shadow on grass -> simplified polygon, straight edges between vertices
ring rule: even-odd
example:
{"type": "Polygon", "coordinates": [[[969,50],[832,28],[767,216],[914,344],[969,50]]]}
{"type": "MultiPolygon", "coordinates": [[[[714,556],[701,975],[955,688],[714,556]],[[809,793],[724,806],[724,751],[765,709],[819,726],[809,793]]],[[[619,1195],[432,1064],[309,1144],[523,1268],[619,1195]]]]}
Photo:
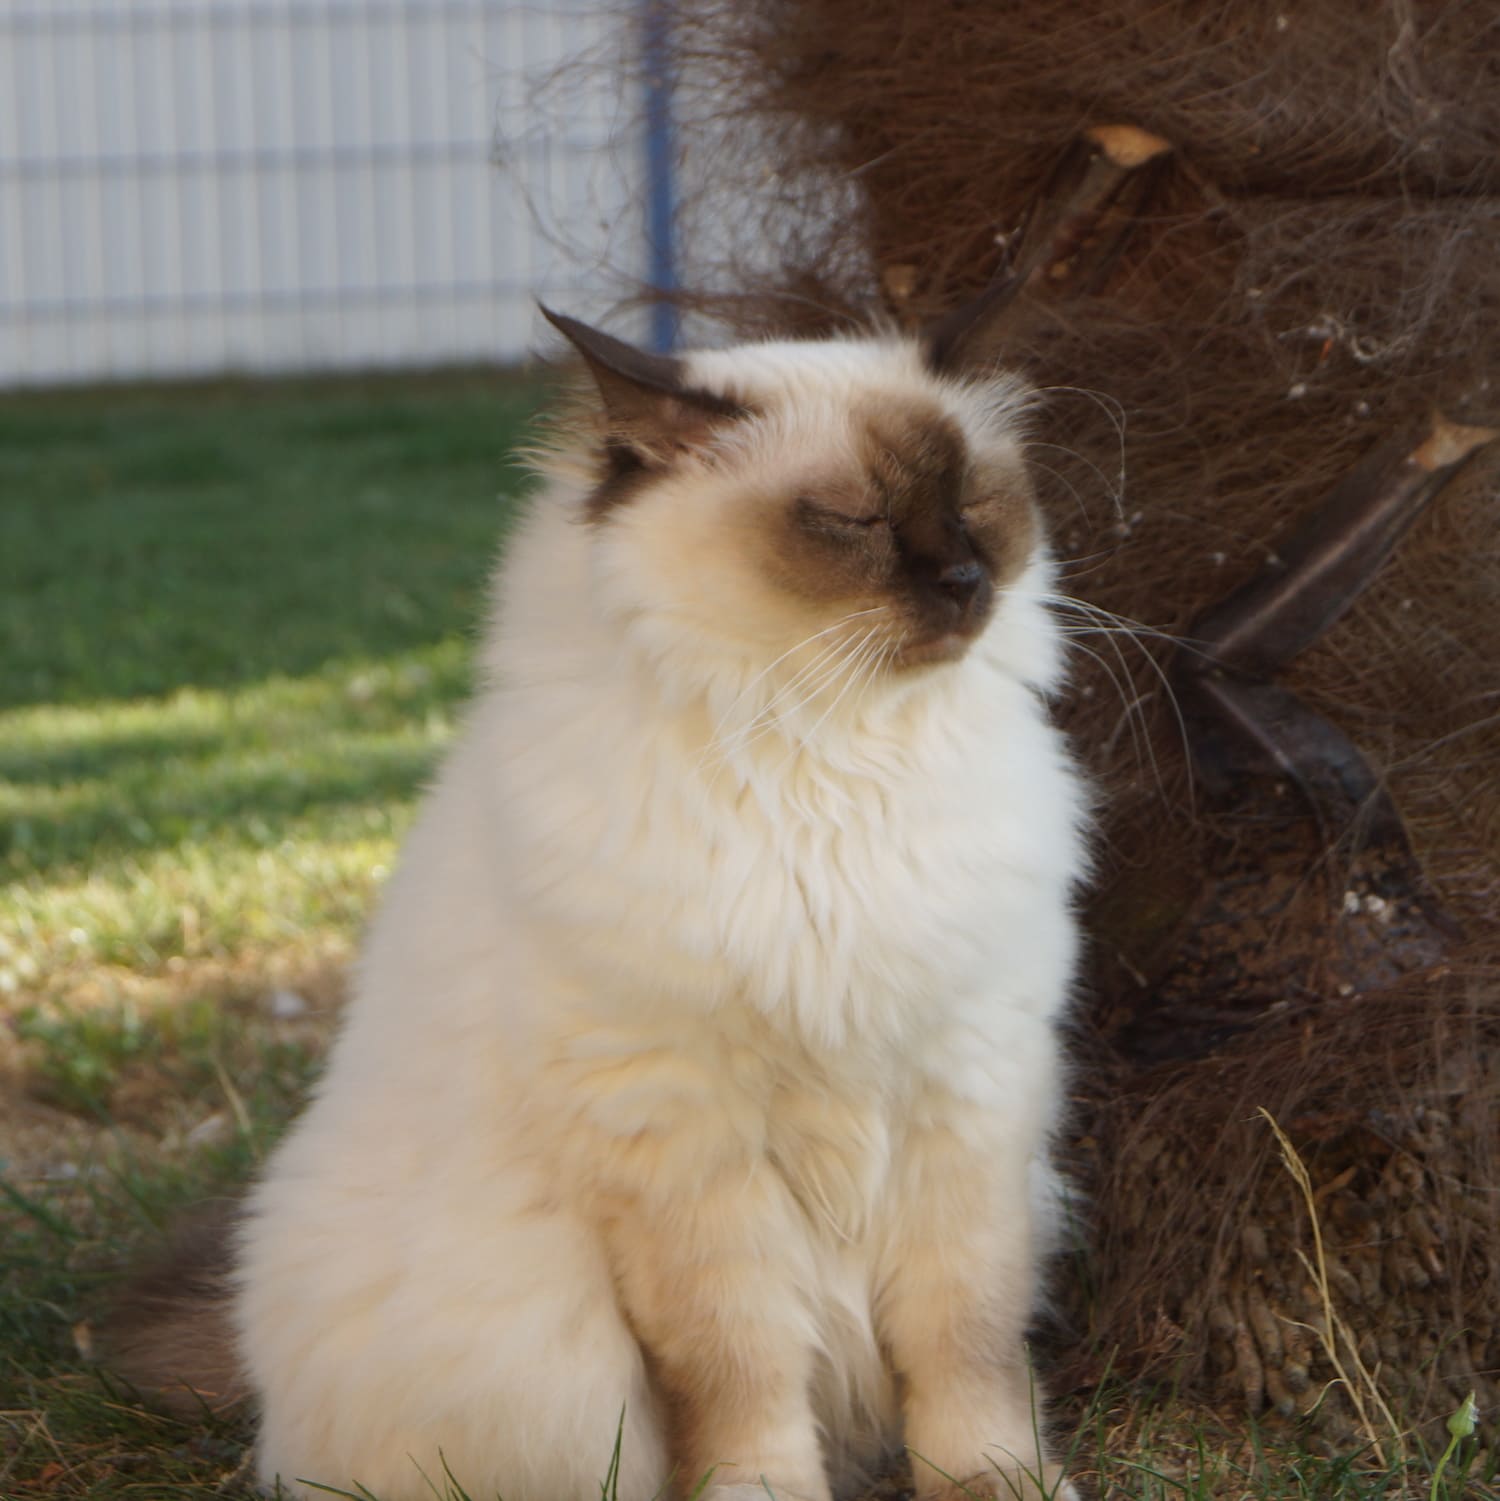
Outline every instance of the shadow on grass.
{"type": "Polygon", "coordinates": [[[27,704],[74,704],[165,695],[185,686],[224,687],[316,671],[333,658],[389,657],[468,630],[482,610],[482,591],[500,533],[525,482],[510,456],[535,407],[535,387],[513,376],[473,373],[380,380],[251,384],[33,395],[0,399],[0,545],[0,710],[27,704]]]}
{"type": "MultiPolygon", "coordinates": [[[[14,870],[41,877],[78,865],[86,842],[88,860],[101,863],[118,856],[172,848],[210,829],[235,829],[247,843],[271,846],[291,819],[321,819],[337,810],[380,809],[410,797],[434,764],[439,748],[434,744],[351,744],[343,749],[336,765],[290,773],[274,764],[204,765],[194,777],[168,776],[150,802],[122,803],[118,782],[96,781],[66,797],[52,800],[57,810],[24,808],[8,827],[0,820],[0,851],[14,870]]],[[[159,766],[145,763],[114,773],[116,777],[160,779],[159,766]]]]}

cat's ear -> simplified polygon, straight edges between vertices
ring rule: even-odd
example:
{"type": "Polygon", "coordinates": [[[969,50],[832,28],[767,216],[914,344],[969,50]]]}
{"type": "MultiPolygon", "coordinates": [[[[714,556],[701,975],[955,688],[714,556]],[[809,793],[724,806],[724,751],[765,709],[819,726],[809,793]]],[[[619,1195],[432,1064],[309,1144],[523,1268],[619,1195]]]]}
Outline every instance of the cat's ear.
{"type": "Polygon", "coordinates": [[[663,464],[684,450],[706,441],[713,429],[746,414],[744,408],[729,399],[696,388],[686,381],[682,362],[670,356],[647,353],[619,339],[539,304],[541,312],[583,358],[599,391],[610,439],[626,444],[645,462],[663,464]]]}
{"type": "Polygon", "coordinates": [[[924,357],[929,368],[936,373],[953,375],[994,361],[999,352],[999,325],[1020,288],[1019,278],[1002,275],[976,296],[930,324],[920,336],[924,357]]]}

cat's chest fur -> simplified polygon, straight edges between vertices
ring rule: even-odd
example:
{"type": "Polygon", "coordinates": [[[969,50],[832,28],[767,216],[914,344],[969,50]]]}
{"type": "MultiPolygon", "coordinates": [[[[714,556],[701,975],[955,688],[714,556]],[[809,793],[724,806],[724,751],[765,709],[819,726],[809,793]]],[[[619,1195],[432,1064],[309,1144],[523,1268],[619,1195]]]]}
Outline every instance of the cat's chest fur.
{"type": "Polygon", "coordinates": [[[833,738],[826,750],[773,743],[759,756],[715,765],[690,739],[680,746],[597,698],[558,710],[574,746],[610,746],[606,768],[556,739],[516,748],[505,763],[507,806],[517,811],[514,833],[525,855],[516,876],[524,900],[546,918],[593,985],[616,989],[626,1009],[656,1000],[703,1012],[743,1003],[816,1046],[882,1039],[899,1050],[979,993],[1008,982],[1017,1004],[1028,1004],[1025,956],[1061,899],[1074,857],[1068,776],[1037,704],[1019,685],[995,685],[975,666],[967,719],[956,728],[930,712],[857,728],[857,748],[833,738]]]}

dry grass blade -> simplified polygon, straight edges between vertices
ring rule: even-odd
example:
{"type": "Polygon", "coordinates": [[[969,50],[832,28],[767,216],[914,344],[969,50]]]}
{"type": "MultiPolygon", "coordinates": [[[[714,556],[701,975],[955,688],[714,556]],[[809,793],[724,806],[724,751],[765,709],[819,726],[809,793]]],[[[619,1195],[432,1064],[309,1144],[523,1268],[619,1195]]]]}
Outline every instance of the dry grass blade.
{"type": "Polygon", "coordinates": [[[1360,1426],[1382,1467],[1406,1463],[1405,1437],[1375,1379],[1361,1358],[1355,1340],[1338,1311],[1333,1300],[1321,1227],[1317,1195],[1302,1158],[1275,1118],[1262,1107],[1257,1111],[1268,1124],[1280,1150],[1282,1162],[1304,1200],[1313,1237],[1314,1255],[1310,1261],[1299,1248],[1298,1256],[1316,1282],[1323,1313],[1322,1323],[1312,1327],[1355,1412],[1360,1426]],[[1372,1405],[1378,1411],[1389,1433],[1389,1449],[1370,1413],[1372,1405]],[[1358,1379],[1351,1379],[1340,1349],[1341,1342],[1358,1379]]]}

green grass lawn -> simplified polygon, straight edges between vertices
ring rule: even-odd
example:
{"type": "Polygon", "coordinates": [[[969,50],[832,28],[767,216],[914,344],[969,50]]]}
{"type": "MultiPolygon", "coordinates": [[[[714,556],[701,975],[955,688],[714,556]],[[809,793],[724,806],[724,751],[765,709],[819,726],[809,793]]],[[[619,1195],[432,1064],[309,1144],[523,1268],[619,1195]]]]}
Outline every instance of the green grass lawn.
{"type": "Polygon", "coordinates": [[[0,992],[55,999],[116,965],[134,979],[211,957],[244,966],[297,947],[347,943],[465,690],[469,634],[482,607],[484,580],[520,476],[507,457],[531,406],[530,392],[511,381],[455,379],[328,386],[225,386],[184,393],[111,393],[14,400],[0,407],[0,852],[7,885],[0,907],[0,992]]]}
{"type": "MultiPolygon", "coordinates": [[[[188,1423],[143,1412],[85,1359],[93,1314],[128,1254],[152,1242],[182,1204],[242,1182],[295,1108],[318,1064],[359,927],[467,690],[472,632],[483,608],[485,578],[524,479],[509,458],[536,400],[527,384],[475,375],[14,397],[0,401],[0,1501],[201,1497],[243,1490],[247,1431],[231,1421],[188,1423]]],[[[1294,1430],[1275,1435],[1116,1389],[1075,1403],[1076,1467],[1104,1495],[1141,1498],[1361,1501],[1430,1496],[1429,1465],[1382,1471],[1366,1453],[1315,1455],[1294,1430]]],[[[1462,1452],[1437,1495],[1493,1497],[1493,1463],[1462,1452]]]]}
{"type": "Polygon", "coordinates": [[[301,1095],[323,1045],[343,969],[381,877],[468,688],[470,645],[492,560],[524,478],[510,457],[535,405],[535,389],[512,378],[471,376],[27,395],[0,401],[0,1017],[0,1497],[197,1494],[240,1461],[240,1434],[185,1431],[127,1416],[77,1355],[91,1301],[123,1249],[149,1239],[183,1200],[242,1178],[301,1095]]]}

